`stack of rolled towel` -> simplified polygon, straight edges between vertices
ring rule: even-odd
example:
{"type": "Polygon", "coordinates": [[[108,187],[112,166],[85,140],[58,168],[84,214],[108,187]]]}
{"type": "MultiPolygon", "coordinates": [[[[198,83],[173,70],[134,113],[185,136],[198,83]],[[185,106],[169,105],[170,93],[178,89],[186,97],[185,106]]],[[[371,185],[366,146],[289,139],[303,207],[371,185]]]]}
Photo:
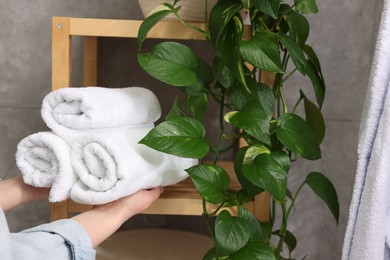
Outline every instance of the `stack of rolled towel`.
{"type": "Polygon", "coordinates": [[[51,92],[43,99],[41,114],[44,121],[52,131],[35,133],[23,139],[18,145],[16,155],[16,163],[22,174],[25,183],[33,186],[51,188],[48,201],[55,202],[62,201],[70,197],[74,201],[86,204],[103,204],[131,194],[141,189],[171,185],[181,181],[188,176],[184,170],[198,163],[195,159],[182,158],[157,151],[138,143],[154,126],[154,122],[161,116],[161,109],[157,98],[151,91],[144,88],[136,87],[113,89],[97,87],[86,88],[66,88],[51,92]]]}

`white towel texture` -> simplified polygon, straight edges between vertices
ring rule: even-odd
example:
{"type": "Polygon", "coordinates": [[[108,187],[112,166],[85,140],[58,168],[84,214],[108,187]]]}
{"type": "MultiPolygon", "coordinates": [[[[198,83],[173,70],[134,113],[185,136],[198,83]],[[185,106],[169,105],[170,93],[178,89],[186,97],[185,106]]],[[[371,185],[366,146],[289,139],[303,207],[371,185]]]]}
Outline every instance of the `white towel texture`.
{"type": "Polygon", "coordinates": [[[184,170],[196,164],[196,160],[181,158],[156,151],[144,145],[138,143],[152,128],[143,128],[133,129],[129,129],[102,133],[97,133],[81,139],[72,145],[71,154],[72,164],[79,178],[77,182],[73,187],[70,195],[71,199],[77,202],[87,204],[100,204],[108,202],[133,193],[140,189],[170,185],[178,182],[186,178],[187,174],[184,170]]]}
{"type": "Polygon", "coordinates": [[[161,109],[157,97],[148,89],[137,87],[133,87],[117,89],[113,89],[98,87],[89,87],[85,88],[65,88],[49,93],[43,100],[41,113],[43,119],[49,128],[59,135],[66,139],[70,139],[78,136],[95,129],[111,129],[116,127],[131,126],[135,127],[147,124],[151,124],[158,120],[161,115],[161,109]]]}
{"type": "Polygon", "coordinates": [[[390,258],[389,242],[390,226],[390,132],[390,95],[389,91],[390,75],[390,11],[389,0],[385,0],[375,53],[371,68],[369,84],[362,117],[358,150],[358,162],[352,200],[350,207],[349,218],[345,236],[342,259],[344,260],[351,259],[356,260],[361,259],[368,260],[373,259],[378,260],[390,258]]]}
{"type": "Polygon", "coordinates": [[[53,202],[64,200],[69,197],[76,202],[87,204],[103,204],[133,193],[141,189],[146,189],[158,186],[173,185],[189,176],[184,170],[198,163],[194,159],[181,158],[156,151],[138,142],[154,127],[154,122],[161,116],[161,109],[157,98],[151,91],[144,88],[136,87],[121,89],[110,89],[98,87],[70,88],[53,91],[44,98],[41,111],[42,117],[48,126],[54,132],[43,132],[29,136],[22,140],[18,146],[16,157],[17,163],[26,183],[38,187],[52,187],[49,200],[53,202]]]}
{"type": "Polygon", "coordinates": [[[16,159],[16,163],[22,174],[25,183],[33,186],[51,188],[49,196],[49,200],[52,202],[62,201],[69,197],[71,188],[77,179],[71,166],[70,159],[70,147],[63,139],[51,132],[40,132],[31,135],[23,139],[17,146],[16,159]]]}

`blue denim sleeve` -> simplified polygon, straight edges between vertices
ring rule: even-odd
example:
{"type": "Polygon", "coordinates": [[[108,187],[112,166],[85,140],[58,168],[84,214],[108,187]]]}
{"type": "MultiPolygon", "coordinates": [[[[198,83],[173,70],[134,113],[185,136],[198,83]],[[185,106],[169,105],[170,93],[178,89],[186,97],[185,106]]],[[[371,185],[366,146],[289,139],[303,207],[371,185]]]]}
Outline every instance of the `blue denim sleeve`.
{"type": "Polygon", "coordinates": [[[12,260],[12,252],[11,248],[10,235],[8,227],[2,208],[0,206],[0,253],[1,259],[8,260],[12,260]]]}
{"type": "Polygon", "coordinates": [[[52,259],[56,259],[89,260],[94,260],[96,253],[92,246],[92,243],[85,229],[77,222],[71,219],[65,219],[42,225],[17,233],[11,233],[11,247],[13,258],[14,260],[23,259],[35,259],[39,260],[52,259]]]}

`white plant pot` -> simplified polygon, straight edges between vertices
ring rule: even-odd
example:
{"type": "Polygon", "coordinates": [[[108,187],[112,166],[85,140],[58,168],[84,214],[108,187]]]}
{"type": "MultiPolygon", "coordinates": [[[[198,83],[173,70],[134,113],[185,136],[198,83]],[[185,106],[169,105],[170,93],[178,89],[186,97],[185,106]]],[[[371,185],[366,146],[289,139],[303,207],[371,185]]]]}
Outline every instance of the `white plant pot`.
{"type": "MultiPolygon", "coordinates": [[[[205,22],[205,0],[182,0],[177,3],[177,6],[182,6],[178,13],[183,20],[191,22],[205,22]]],[[[173,1],[169,0],[138,0],[138,2],[144,17],[147,17],[149,14],[155,7],[164,2],[173,3],[173,1]]],[[[210,14],[210,12],[213,7],[217,2],[217,0],[208,0],[207,13],[210,14]]],[[[175,20],[175,16],[171,14],[166,17],[165,20],[175,20]]]]}

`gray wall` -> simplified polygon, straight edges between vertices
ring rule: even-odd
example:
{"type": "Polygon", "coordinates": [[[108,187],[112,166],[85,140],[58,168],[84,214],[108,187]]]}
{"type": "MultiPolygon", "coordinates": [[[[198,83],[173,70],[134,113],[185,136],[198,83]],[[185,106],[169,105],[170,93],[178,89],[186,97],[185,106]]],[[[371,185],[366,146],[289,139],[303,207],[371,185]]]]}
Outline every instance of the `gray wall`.
{"type": "MultiPolygon", "coordinates": [[[[327,125],[327,134],[323,144],[323,160],[319,162],[296,162],[291,175],[291,189],[294,191],[309,171],[319,171],[325,173],[334,182],[339,195],[341,211],[340,222],[337,228],[325,205],[306,189],[299,200],[290,223],[290,229],[298,238],[297,258],[308,255],[308,259],[336,259],[340,257],[355,173],[359,121],[366,89],[370,63],[374,45],[382,1],[373,1],[368,4],[364,0],[330,1],[318,1],[320,13],[310,18],[312,31],[309,42],[316,49],[322,64],[327,86],[327,95],[323,110],[327,125]]],[[[140,19],[141,15],[136,1],[112,0],[85,0],[81,1],[39,0],[34,1],[20,0],[2,0],[0,6],[0,96],[0,178],[10,177],[18,174],[14,159],[16,144],[24,137],[32,133],[46,129],[40,117],[40,101],[50,90],[51,68],[51,16],[62,16],[131,19],[140,19]]],[[[137,63],[129,61],[128,67],[122,67],[126,61],[121,60],[121,50],[131,57],[135,52],[127,52],[129,45],[134,51],[134,43],[128,41],[102,40],[99,53],[101,63],[99,83],[103,85],[117,86],[140,85],[144,86],[156,83],[141,72],[134,72],[137,63]]],[[[7,216],[11,231],[16,231],[49,221],[49,206],[45,201],[20,207],[9,212],[7,216]]],[[[175,227],[204,233],[203,222],[197,218],[189,218],[138,216],[128,223],[128,227],[175,227]]],[[[305,89],[309,86],[307,81],[294,76],[289,85],[305,89]]],[[[74,66],[75,84],[80,84],[80,64],[76,62],[74,66]]],[[[168,104],[176,92],[167,94],[154,87],[168,104]]],[[[75,40],[75,57],[80,53],[80,40],[75,40]]],[[[291,91],[293,101],[299,95],[291,91]]]]}

